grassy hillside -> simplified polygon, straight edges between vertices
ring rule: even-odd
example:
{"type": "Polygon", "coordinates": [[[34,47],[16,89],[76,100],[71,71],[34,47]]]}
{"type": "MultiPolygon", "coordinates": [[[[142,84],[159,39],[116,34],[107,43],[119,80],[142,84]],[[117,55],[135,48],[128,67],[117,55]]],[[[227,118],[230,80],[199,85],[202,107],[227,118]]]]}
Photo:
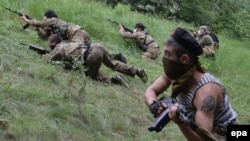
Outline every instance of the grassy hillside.
{"type": "MultiPolygon", "coordinates": [[[[128,58],[128,64],[144,68],[150,80],[145,84],[137,77],[133,78],[123,75],[123,77],[130,85],[129,89],[119,86],[98,82],[86,77],[78,72],[65,70],[59,65],[55,65],[47,64],[41,60],[41,56],[31,51],[26,47],[19,44],[19,42],[23,42],[35,45],[49,49],[46,41],[38,39],[36,33],[30,28],[22,32],[20,22],[23,24],[16,15],[7,11],[2,7],[0,11],[0,98],[0,118],[9,121],[8,130],[0,129],[0,136],[9,139],[16,137],[18,141],[119,141],[151,141],[155,140],[166,141],[182,141],[184,139],[177,128],[173,123],[169,123],[161,133],[151,133],[147,129],[153,120],[153,118],[144,103],[143,94],[147,87],[161,74],[163,70],[160,62],[163,54],[155,61],[144,61],[140,59],[141,53],[131,41],[122,39],[119,35],[117,26],[111,24],[105,19],[111,19],[122,23],[132,29],[135,23],[142,22],[147,26],[147,30],[163,48],[164,40],[168,38],[172,31],[176,26],[185,27],[191,27],[190,25],[180,22],[168,21],[147,15],[130,12],[128,7],[119,4],[115,9],[105,6],[92,0],[46,0],[42,1],[34,0],[1,0],[0,5],[24,12],[33,18],[40,20],[47,9],[54,9],[63,20],[81,25],[90,35],[93,41],[103,44],[110,52],[115,53],[121,52],[128,58]]],[[[217,53],[217,60],[213,61],[201,58],[202,64],[225,84],[229,94],[232,105],[239,114],[239,120],[244,124],[250,123],[250,116],[248,104],[250,102],[249,89],[250,82],[248,81],[250,75],[249,68],[249,42],[242,42],[226,38],[219,35],[221,43],[220,48],[217,53]]],[[[112,76],[118,74],[103,66],[101,71],[112,76]]],[[[169,94],[168,90],[164,94],[169,94]]]]}

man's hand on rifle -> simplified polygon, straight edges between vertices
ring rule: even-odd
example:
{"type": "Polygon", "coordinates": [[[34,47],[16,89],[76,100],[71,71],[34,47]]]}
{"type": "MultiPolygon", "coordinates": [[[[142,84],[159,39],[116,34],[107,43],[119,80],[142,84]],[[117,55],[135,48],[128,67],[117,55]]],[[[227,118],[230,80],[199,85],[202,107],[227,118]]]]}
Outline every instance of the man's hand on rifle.
{"type": "Polygon", "coordinates": [[[167,106],[164,102],[160,101],[156,101],[158,102],[154,101],[149,107],[149,109],[154,116],[154,117],[158,117],[163,111],[163,110],[167,108],[167,106]]]}
{"type": "Polygon", "coordinates": [[[122,24],[119,23],[118,25],[118,29],[124,28],[122,24]]]}
{"type": "Polygon", "coordinates": [[[22,16],[20,16],[21,19],[26,22],[29,20],[25,15],[24,13],[22,16]]]}
{"type": "Polygon", "coordinates": [[[174,105],[170,107],[170,110],[168,115],[170,119],[176,123],[177,124],[183,123],[183,121],[181,121],[177,114],[176,114],[179,107],[179,105],[180,104],[176,103],[174,105]]]}

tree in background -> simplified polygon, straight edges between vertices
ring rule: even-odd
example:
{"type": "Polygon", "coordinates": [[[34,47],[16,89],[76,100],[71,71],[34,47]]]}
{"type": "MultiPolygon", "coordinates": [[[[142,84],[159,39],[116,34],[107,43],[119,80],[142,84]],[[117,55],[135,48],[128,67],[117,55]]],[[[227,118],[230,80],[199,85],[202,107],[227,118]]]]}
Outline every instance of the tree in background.
{"type": "Polygon", "coordinates": [[[239,1],[231,0],[96,0],[101,1],[106,3],[106,4],[110,5],[114,8],[118,3],[129,5],[131,10],[143,13],[147,13],[167,19],[181,20],[192,24],[197,27],[201,25],[206,25],[210,27],[213,31],[222,33],[228,36],[240,39],[245,38],[250,38],[250,0],[237,0],[239,1]]]}

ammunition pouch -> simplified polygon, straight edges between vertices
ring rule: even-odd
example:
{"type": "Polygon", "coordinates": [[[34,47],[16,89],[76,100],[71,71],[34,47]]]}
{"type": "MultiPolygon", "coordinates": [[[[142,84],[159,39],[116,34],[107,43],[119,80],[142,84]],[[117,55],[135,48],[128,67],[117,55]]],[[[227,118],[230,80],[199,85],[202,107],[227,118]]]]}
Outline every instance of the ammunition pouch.
{"type": "Polygon", "coordinates": [[[61,26],[60,27],[54,24],[49,26],[53,32],[54,34],[58,34],[61,35],[64,40],[68,40],[67,35],[67,30],[69,25],[65,25],[61,26]]]}
{"type": "Polygon", "coordinates": [[[147,50],[147,45],[140,45],[139,43],[138,47],[144,52],[147,50]]]}
{"type": "Polygon", "coordinates": [[[153,39],[152,41],[146,44],[144,43],[143,45],[139,44],[138,43],[138,47],[143,51],[146,52],[147,48],[148,50],[148,45],[149,45],[154,42],[155,42],[153,39]]]}

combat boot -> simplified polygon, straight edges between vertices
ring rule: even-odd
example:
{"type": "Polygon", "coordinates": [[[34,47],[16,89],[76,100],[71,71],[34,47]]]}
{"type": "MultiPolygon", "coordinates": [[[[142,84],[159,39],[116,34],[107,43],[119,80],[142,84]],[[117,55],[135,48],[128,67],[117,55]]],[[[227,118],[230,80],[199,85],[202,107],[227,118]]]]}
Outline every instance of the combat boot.
{"type": "Polygon", "coordinates": [[[136,74],[139,78],[140,77],[141,80],[145,83],[146,83],[148,79],[147,75],[143,69],[138,69],[136,70],[136,74]]]}
{"type": "Polygon", "coordinates": [[[111,80],[112,83],[121,85],[127,88],[129,88],[129,85],[124,81],[120,75],[119,75],[112,77],[111,80]]]}
{"type": "Polygon", "coordinates": [[[113,59],[116,60],[117,60],[126,64],[127,64],[127,59],[121,54],[123,53],[120,53],[116,54],[112,54],[113,59]]]}
{"type": "Polygon", "coordinates": [[[0,130],[3,129],[3,130],[7,130],[9,127],[9,122],[7,120],[1,119],[0,120],[0,130]]]}

